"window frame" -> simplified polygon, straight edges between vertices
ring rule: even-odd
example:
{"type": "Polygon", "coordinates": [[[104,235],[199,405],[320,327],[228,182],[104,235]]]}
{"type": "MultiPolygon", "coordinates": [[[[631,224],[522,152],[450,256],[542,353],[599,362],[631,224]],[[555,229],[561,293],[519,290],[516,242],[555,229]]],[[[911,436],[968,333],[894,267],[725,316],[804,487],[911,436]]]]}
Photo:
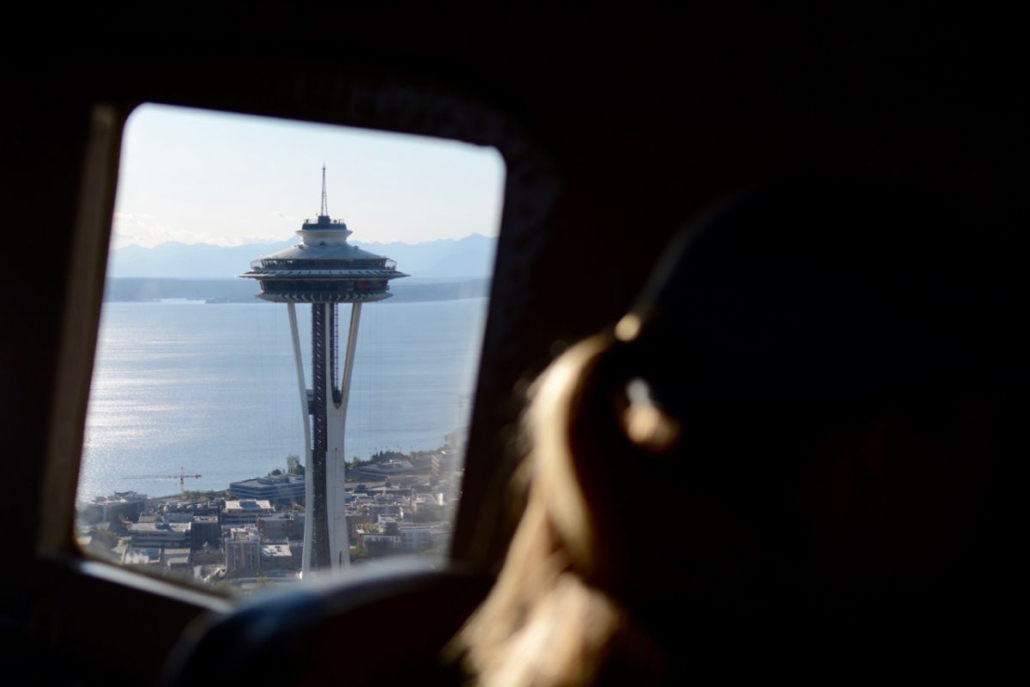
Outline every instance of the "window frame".
{"type": "MultiPolygon", "coordinates": [[[[85,556],[75,541],[76,496],[90,387],[97,344],[124,126],[134,108],[146,102],[444,138],[496,148],[506,165],[503,209],[482,350],[477,371],[461,498],[449,560],[491,566],[502,552],[493,536],[507,479],[496,471],[506,469],[493,450],[507,420],[486,408],[483,399],[511,386],[509,378],[483,372],[506,366],[511,377],[511,340],[514,321],[506,315],[523,300],[530,271],[524,268],[540,248],[532,238],[541,229],[558,197],[559,183],[550,158],[512,117],[464,94],[443,91],[438,84],[402,83],[337,68],[291,66],[263,75],[271,83],[265,92],[278,94],[259,105],[244,98],[231,105],[214,98],[206,100],[163,92],[159,80],[147,97],[97,99],[91,103],[63,303],[59,347],[51,397],[48,437],[36,540],[37,555],[55,565],[53,574],[63,581],[61,611],[53,621],[70,656],[86,657],[92,651],[103,651],[103,639],[78,630],[112,602],[132,615],[161,607],[168,611],[151,651],[134,656],[124,668],[153,675],[165,653],[191,619],[204,611],[227,612],[235,602],[214,592],[171,580],[159,579],[85,556]],[[319,83],[318,92],[298,93],[285,87],[300,80],[319,83]],[[100,586],[105,604],[73,602],[100,586]]],[[[219,72],[213,68],[205,78],[217,81],[219,72]]],[[[262,74],[257,68],[247,72],[253,80],[262,74]]]]}

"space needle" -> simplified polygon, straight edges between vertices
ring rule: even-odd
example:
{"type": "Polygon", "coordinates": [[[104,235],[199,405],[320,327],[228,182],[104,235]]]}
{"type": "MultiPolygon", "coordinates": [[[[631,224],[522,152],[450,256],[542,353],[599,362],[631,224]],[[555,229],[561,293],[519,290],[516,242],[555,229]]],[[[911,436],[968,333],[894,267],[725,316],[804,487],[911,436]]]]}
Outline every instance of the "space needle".
{"type": "Polygon", "coordinates": [[[316,222],[305,221],[297,234],[302,239],[300,244],[254,260],[249,271],[237,276],[259,280],[259,299],[287,303],[305,438],[305,510],[302,574],[329,569],[336,573],[349,565],[349,547],[345,507],[345,465],[344,434],[350,385],[362,303],[390,298],[389,280],[409,276],[396,270],[395,262],[347,243],[351,232],[343,221],[331,219],[328,212],[325,169],[323,164],[321,206],[316,222]],[[311,303],[311,389],[306,385],[296,312],[296,303],[311,303]],[[339,321],[338,304],[351,303],[350,319],[342,367],[339,363],[339,321]]]}

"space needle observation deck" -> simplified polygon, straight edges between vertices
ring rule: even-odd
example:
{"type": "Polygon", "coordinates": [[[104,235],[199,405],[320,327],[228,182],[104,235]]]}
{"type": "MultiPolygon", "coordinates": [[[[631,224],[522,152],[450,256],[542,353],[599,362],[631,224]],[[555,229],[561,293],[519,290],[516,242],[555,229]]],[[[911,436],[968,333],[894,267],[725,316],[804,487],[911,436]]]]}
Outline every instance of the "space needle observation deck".
{"type": "Polygon", "coordinates": [[[251,262],[251,270],[239,276],[258,280],[261,288],[260,298],[270,301],[292,303],[355,303],[377,301],[390,297],[388,282],[392,279],[408,276],[396,270],[396,262],[348,244],[347,239],[352,233],[342,221],[332,219],[327,215],[319,215],[316,222],[305,221],[297,234],[302,238],[302,243],[251,262]]]}
{"type": "Polygon", "coordinates": [[[349,390],[362,304],[390,298],[389,280],[409,276],[397,271],[395,262],[347,243],[351,232],[343,221],[331,219],[327,208],[325,174],[323,165],[321,207],[316,222],[305,221],[297,233],[302,243],[252,261],[250,270],[238,276],[258,280],[261,290],[257,297],[270,301],[287,303],[305,436],[305,516],[303,574],[326,570],[338,572],[350,564],[346,517],[344,432],[349,390]],[[311,389],[306,384],[295,307],[297,303],[311,304],[311,389]],[[343,365],[339,366],[338,345],[339,314],[338,305],[351,303],[351,314],[343,365]]]}

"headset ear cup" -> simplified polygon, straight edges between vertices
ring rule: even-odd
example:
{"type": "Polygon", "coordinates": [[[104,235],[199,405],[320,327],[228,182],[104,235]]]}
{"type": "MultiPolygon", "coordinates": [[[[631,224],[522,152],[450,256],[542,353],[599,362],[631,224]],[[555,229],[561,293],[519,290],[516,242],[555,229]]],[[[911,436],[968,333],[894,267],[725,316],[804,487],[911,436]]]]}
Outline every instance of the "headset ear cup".
{"type": "Polygon", "coordinates": [[[647,382],[639,377],[628,381],[626,390],[627,402],[626,408],[620,413],[620,419],[624,433],[629,441],[647,453],[657,455],[666,455],[677,442],[681,433],[681,423],[679,419],[667,412],[652,398],[647,382]]]}

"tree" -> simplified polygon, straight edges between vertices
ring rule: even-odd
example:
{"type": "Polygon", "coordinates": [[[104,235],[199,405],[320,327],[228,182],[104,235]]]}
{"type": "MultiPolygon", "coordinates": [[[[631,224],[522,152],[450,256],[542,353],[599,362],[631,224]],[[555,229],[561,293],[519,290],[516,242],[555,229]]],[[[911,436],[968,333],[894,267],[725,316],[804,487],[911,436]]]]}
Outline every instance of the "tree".
{"type": "Polygon", "coordinates": [[[99,542],[108,550],[113,549],[119,543],[119,537],[107,527],[98,527],[93,536],[99,542]]]}
{"type": "Polygon", "coordinates": [[[398,451],[382,450],[383,451],[378,451],[372,454],[371,458],[371,462],[377,463],[386,462],[390,460],[403,460],[408,458],[408,456],[398,451]]]}
{"type": "Polygon", "coordinates": [[[304,467],[300,462],[299,456],[295,454],[290,454],[286,457],[287,473],[295,475],[304,475],[304,467]]]}

